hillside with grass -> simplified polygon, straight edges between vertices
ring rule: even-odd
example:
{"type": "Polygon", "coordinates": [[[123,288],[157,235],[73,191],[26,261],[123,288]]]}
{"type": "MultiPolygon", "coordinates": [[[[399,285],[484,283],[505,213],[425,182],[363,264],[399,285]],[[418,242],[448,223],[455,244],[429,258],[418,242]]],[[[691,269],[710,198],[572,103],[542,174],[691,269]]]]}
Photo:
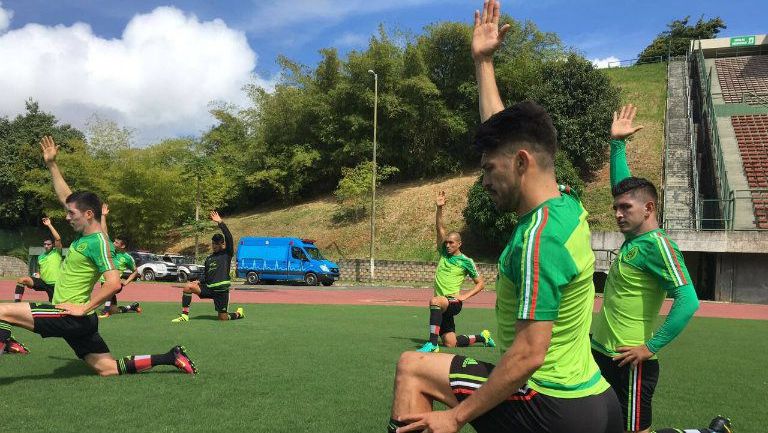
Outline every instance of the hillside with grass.
{"type": "MultiPolygon", "coordinates": [[[[448,196],[445,217],[447,228],[461,231],[464,237],[465,252],[480,261],[493,262],[499,252],[481,248],[464,226],[462,211],[466,205],[468,189],[479,175],[479,170],[448,178],[383,186],[376,194],[381,198],[376,220],[375,258],[401,260],[432,260],[436,258],[434,243],[434,198],[438,191],[444,190],[448,196]]],[[[369,218],[352,223],[336,223],[333,219],[336,203],[332,195],[321,199],[288,207],[258,208],[246,213],[225,216],[235,239],[244,236],[291,236],[314,239],[326,255],[335,259],[369,257],[369,218]]],[[[650,64],[606,71],[613,83],[622,89],[622,102],[635,104],[639,107],[637,123],[645,127],[628,145],[627,156],[634,175],[645,177],[660,185],[662,164],[661,151],[663,143],[663,121],[666,90],[666,64],[650,64]]],[[[609,182],[609,169],[607,163],[587,184],[584,201],[590,215],[589,221],[594,231],[614,230],[609,182]]],[[[195,250],[190,228],[181,228],[169,250],[188,253],[195,250]]],[[[201,238],[203,252],[207,250],[212,226],[201,238]]]]}

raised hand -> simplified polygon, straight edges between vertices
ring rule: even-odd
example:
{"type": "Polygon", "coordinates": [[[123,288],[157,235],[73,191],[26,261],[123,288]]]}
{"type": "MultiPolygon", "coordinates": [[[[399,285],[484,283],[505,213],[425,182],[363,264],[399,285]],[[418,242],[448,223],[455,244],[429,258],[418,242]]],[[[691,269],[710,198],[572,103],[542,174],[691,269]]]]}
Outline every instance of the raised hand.
{"type": "Polygon", "coordinates": [[[440,191],[437,196],[436,201],[436,205],[437,207],[441,207],[445,206],[446,202],[446,196],[444,191],[440,191]]]}
{"type": "Polygon", "coordinates": [[[101,212],[103,216],[107,216],[109,213],[109,208],[107,203],[103,203],[102,206],[102,212],[101,212]]]}
{"type": "Polygon", "coordinates": [[[645,127],[641,126],[633,126],[632,124],[637,112],[637,108],[631,104],[622,106],[620,112],[614,112],[613,121],[611,128],[611,139],[619,140],[624,139],[632,135],[645,127]]]}
{"type": "Polygon", "coordinates": [[[217,211],[212,211],[211,210],[210,215],[211,220],[217,223],[222,223],[223,221],[221,217],[219,215],[217,211]]]}
{"type": "Polygon", "coordinates": [[[50,227],[52,223],[51,222],[50,218],[46,217],[44,217],[43,219],[42,217],[42,222],[45,226],[49,226],[50,227]]]}
{"type": "Polygon", "coordinates": [[[42,150],[45,163],[47,164],[55,162],[56,157],[58,153],[59,147],[54,142],[53,138],[50,136],[45,136],[40,140],[41,150],[42,150]]]}
{"type": "Polygon", "coordinates": [[[484,0],[482,13],[476,10],[474,17],[474,28],[471,46],[472,57],[476,61],[491,57],[501,44],[510,28],[510,24],[506,24],[499,29],[500,6],[500,2],[496,0],[484,0]]]}

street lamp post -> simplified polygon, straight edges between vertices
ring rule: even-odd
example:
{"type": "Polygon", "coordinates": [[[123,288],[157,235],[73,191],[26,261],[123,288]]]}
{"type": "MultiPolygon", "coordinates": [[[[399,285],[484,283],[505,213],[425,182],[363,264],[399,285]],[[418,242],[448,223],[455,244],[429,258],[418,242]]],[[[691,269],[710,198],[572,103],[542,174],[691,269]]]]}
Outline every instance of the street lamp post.
{"type": "Polygon", "coordinates": [[[373,157],[372,180],[372,197],[371,206],[370,229],[370,274],[371,282],[373,282],[375,273],[374,260],[375,213],[375,197],[376,187],[377,165],[376,159],[377,139],[377,111],[378,89],[378,75],[372,70],[368,70],[374,77],[374,110],[373,133],[373,157]]]}

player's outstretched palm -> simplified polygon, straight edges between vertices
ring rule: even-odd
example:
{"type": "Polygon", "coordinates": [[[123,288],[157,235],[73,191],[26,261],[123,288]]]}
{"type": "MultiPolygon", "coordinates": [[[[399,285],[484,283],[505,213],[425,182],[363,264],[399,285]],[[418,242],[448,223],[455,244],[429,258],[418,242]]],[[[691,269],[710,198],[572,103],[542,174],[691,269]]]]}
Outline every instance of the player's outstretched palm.
{"type": "Polygon", "coordinates": [[[224,221],[222,219],[219,215],[217,211],[211,211],[210,214],[210,219],[216,223],[220,223],[224,221]]]}
{"type": "Polygon", "coordinates": [[[471,50],[473,59],[478,60],[491,57],[501,44],[510,28],[510,24],[506,24],[499,29],[500,7],[500,3],[496,0],[485,0],[482,12],[475,10],[473,37],[472,36],[471,50]]]}
{"type": "Polygon", "coordinates": [[[55,143],[51,136],[44,136],[41,140],[40,144],[44,159],[45,163],[50,163],[55,162],[59,147],[55,143]]]}
{"type": "Polygon", "coordinates": [[[103,203],[102,206],[102,214],[103,216],[107,216],[109,213],[109,208],[107,203],[103,203]]]}
{"type": "Polygon", "coordinates": [[[643,126],[633,126],[633,121],[637,112],[637,108],[631,104],[622,106],[620,112],[614,112],[613,122],[611,128],[611,139],[615,139],[618,140],[627,138],[643,128],[643,126]]]}
{"type": "Polygon", "coordinates": [[[440,191],[437,196],[436,201],[436,206],[439,207],[443,207],[446,203],[446,196],[444,191],[440,191]]]}

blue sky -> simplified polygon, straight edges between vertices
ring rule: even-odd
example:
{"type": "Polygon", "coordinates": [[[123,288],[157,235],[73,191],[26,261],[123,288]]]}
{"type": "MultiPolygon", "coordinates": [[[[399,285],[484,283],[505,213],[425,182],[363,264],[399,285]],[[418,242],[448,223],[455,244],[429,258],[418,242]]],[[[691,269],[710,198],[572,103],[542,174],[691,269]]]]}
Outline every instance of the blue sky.
{"type": "MultiPolygon", "coordinates": [[[[164,114],[170,108],[162,102],[174,98],[186,104],[200,104],[204,98],[225,100],[237,103],[236,89],[213,83],[198,100],[186,100],[183,91],[157,100],[150,108],[130,99],[174,86],[184,75],[166,77],[164,85],[144,87],[136,76],[127,74],[135,61],[143,61],[141,71],[151,70],[153,62],[143,59],[143,34],[150,34],[150,45],[160,47],[167,41],[176,53],[184,45],[201,44],[200,57],[208,55],[223,69],[231,68],[230,81],[239,81],[248,68],[258,82],[268,85],[279,71],[275,61],[278,53],[311,66],[317,62],[319,49],[334,46],[342,52],[364,48],[379,24],[417,33],[427,24],[447,20],[470,22],[473,11],[482,5],[474,0],[394,0],[384,1],[296,0],[292,2],[262,1],[143,0],[123,1],[85,1],[0,0],[0,55],[18,57],[33,64],[27,70],[0,69],[0,93],[4,90],[2,73],[23,81],[45,57],[30,57],[28,52],[17,53],[14,49],[30,51],[31,47],[55,45],[60,52],[76,51],[75,58],[89,59],[94,52],[100,52],[101,62],[86,61],[80,70],[67,64],[63,57],[56,65],[56,88],[48,83],[50,77],[43,74],[23,90],[50,104],[52,111],[79,126],[90,110],[138,129],[154,131],[146,139],[165,134],[194,134],[206,129],[205,102],[197,114],[188,110],[177,118],[164,114]],[[105,98],[99,98],[99,91],[79,82],[70,87],[70,81],[93,74],[100,76],[120,76],[120,83],[135,81],[130,87],[122,87],[105,77],[101,85],[105,98]],[[214,35],[234,48],[219,58],[215,47],[204,46],[214,35]],[[79,89],[71,95],[62,94],[61,87],[79,89]],[[129,23],[134,30],[129,37],[124,34],[129,23]],[[169,29],[172,35],[164,34],[157,27],[169,29]],[[79,51],[78,43],[90,48],[79,51]],[[83,94],[93,94],[89,99],[79,97],[83,94]],[[132,92],[138,87],[145,89],[141,92],[132,92]],[[105,67],[107,72],[93,71],[105,67]],[[122,65],[117,71],[115,63],[122,65]]],[[[633,59],[671,20],[689,15],[693,18],[722,16],[728,27],[720,36],[768,33],[768,8],[763,1],[661,1],[657,0],[612,2],[601,0],[579,1],[546,0],[528,1],[502,1],[502,9],[517,19],[534,21],[542,30],[556,32],[565,44],[581,51],[588,59],[633,59]]],[[[162,74],[174,65],[197,71],[202,66],[189,59],[199,54],[193,51],[180,54],[173,62],[160,65],[147,80],[162,74]]],[[[13,115],[23,104],[23,100],[0,108],[0,115],[13,115]]],[[[195,80],[209,82],[209,75],[200,74],[195,80]]]]}

